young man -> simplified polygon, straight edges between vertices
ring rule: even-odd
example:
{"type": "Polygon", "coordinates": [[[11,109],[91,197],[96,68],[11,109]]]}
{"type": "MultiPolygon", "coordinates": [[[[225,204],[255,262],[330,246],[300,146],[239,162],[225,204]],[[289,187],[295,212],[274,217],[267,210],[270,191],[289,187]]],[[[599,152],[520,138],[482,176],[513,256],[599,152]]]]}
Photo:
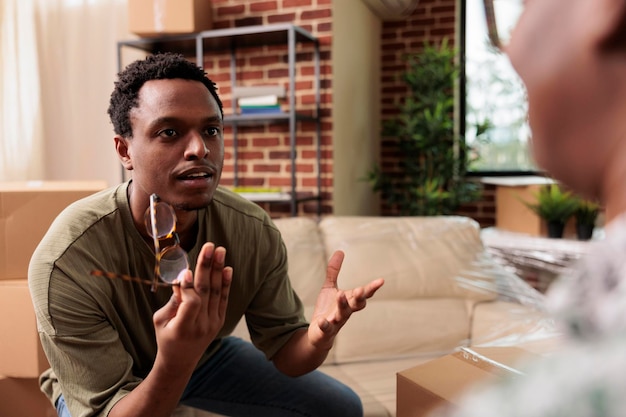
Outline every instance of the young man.
{"type": "Polygon", "coordinates": [[[578,266],[572,276],[565,276],[549,289],[547,303],[562,324],[567,339],[563,347],[549,357],[528,365],[525,375],[477,394],[471,393],[456,416],[558,417],[623,416],[626,411],[626,259],[626,78],[626,0],[529,0],[524,3],[524,10],[508,44],[504,49],[527,89],[533,149],[536,162],[552,176],[586,197],[600,199],[606,208],[606,238],[592,246],[588,255],[578,266]]]}
{"type": "Polygon", "coordinates": [[[176,55],[162,53],[133,63],[120,73],[110,100],[109,114],[115,130],[115,146],[123,167],[132,172],[132,180],[73,204],[59,216],[33,255],[29,272],[29,284],[37,315],[40,337],[52,368],[41,377],[42,389],[56,405],[59,416],[169,416],[179,403],[232,416],[292,416],[297,415],[362,416],[360,400],[349,388],[317,371],[332,345],[335,335],[353,312],[360,310],[384,282],[377,279],[364,287],[342,292],[336,282],[344,255],[339,252],[332,256],[310,325],[305,321],[301,302],[291,288],[287,273],[287,255],[280,234],[261,208],[218,186],[224,158],[222,105],[215,88],[202,69],[176,55]],[[255,346],[228,336],[244,315],[255,346]],[[175,285],[147,285],[156,274],[171,282],[172,262],[186,261],[182,249],[188,253],[189,269],[174,267],[175,285]]]}

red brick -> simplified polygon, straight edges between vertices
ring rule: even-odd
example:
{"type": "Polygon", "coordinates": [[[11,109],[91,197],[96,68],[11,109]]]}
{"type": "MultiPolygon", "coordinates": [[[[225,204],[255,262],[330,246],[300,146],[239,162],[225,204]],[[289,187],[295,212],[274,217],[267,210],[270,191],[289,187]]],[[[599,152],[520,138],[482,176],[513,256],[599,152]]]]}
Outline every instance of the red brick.
{"type": "Polygon", "coordinates": [[[230,16],[239,14],[243,14],[245,10],[245,5],[241,4],[240,5],[224,6],[214,7],[215,17],[230,16]]]}
{"type": "Polygon", "coordinates": [[[261,152],[246,151],[243,151],[239,152],[238,157],[241,160],[247,160],[260,159],[263,157],[263,153],[261,152]]]}
{"type": "Polygon", "coordinates": [[[277,1],[263,1],[261,2],[254,2],[256,3],[251,2],[249,5],[251,13],[252,12],[262,12],[273,11],[277,10],[278,6],[278,5],[277,1]]]}
{"type": "Polygon", "coordinates": [[[276,56],[271,56],[263,55],[265,56],[260,56],[250,57],[249,61],[249,65],[252,66],[260,66],[280,63],[282,61],[276,56]]]}
{"type": "Polygon", "coordinates": [[[290,178],[285,177],[282,177],[278,178],[271,178],[269,181],[269,186],[272,187],[289,187],[291,186],[291,182],[290,178]]]}
{"type": "Polygon", "coordinates": [[[275,137],[270,137],[272,138],[256,138],[252,140],[252,145],[256,147],[272,147],[280,145],[280,141],[279,138],[275,137]]]}
{"type": "Polygon", "coordinates": [[[328,32],[332,31],[332,23],[330,22],[322,22],[317,25],[318,36],[320,32],[328,32]]]}
{"type": "Polygon", "coordinates": [[[275,172],[273,173],[280,172],[281,168],[280,165],[276,164],[254,164],[253,167],[253,172],[260,173],[275,172]]]}
{"type": "Polygon", "coordinates": [[[283,0],[282,4],[283,8],[296,7],[308,6],[312,6],[312,0],[283,0]]]}
{"type": "Polygon", "coordinates": [[[309,20],[326,18],[331,17],[332,14],[330,9],[321,9],[317,10],[303,11],[301,14],[301,19],[304,20],[309,20]]]}
{"type": "Polygon", "coordinates": [[[294,13],[283,13],[285,14],[281,14],[271,15],[267,17],[268,21],[268,23],[277,23],[290,22],[294,22],[296,18],[296,14],[294,13]]]}

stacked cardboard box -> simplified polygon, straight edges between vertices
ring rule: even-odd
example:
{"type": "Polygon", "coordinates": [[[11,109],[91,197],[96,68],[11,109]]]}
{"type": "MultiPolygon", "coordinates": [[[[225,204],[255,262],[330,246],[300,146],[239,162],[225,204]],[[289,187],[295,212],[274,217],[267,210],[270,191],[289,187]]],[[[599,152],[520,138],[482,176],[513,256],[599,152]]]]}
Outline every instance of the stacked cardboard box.
{"type": "Polygon", "coordinates": [[[54,219],[66,206],[79,199],[101,190],[107,186],[102,180],[92,182],[18,182],[0,183],[0,333],[2,340],[0,346],[0,416],[24,417],[56,415],[49,402],[39,390],[37,380],[40,374],[49,366],[39,342],[34,311],[28,290],[27,275],[31,255],[54,219]]]}
{"type": "Polygon", "coordinates": [[[495,203],[496,205],[496,227],[503,230],[527,234],[534,236],[547,236],[547,231],[545,221],[537,216],[532,210],[525,205],[525,202],[535,203],[536,195],[542,187],[555,182],[551,178],[532,176],[526,177],[505,177],[483,178],[482,183],[495,185],[496,189],[495,203]]]}
{"type": "Polygon", "coordinates": [[[129,31],[143,37],[166,35],[195,33],[210,30],[212,26],[212,12],[211,0],[128,0],[129,31]]]}

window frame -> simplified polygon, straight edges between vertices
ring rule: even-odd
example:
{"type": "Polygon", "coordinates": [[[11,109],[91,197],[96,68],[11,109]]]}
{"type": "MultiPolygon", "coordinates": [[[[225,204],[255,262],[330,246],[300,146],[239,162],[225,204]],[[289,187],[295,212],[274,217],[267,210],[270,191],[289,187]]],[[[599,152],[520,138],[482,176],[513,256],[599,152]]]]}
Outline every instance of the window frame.
{"type": "MultiPolygon", "coordinates": [[[[459,9],[458,13],[460,25],[459,24],[458,39],[459,61],[460,65],[459,78],[457,97],[459,114],[457,118],[457,127],[460,137],[464,140],[467,128],[467,75],[466,71],[467,55],[467,38],[466,34],[467,12],[467,0],[459,0],[458,5],[459,9]]],[[[465,176],[472,177],[501,177],[524,176],[546,176],[540,169],[528,170],[516,170],[512,169],[506,170],[495,170],[485,169],[479,170],[469,167],[465,176]]]]}

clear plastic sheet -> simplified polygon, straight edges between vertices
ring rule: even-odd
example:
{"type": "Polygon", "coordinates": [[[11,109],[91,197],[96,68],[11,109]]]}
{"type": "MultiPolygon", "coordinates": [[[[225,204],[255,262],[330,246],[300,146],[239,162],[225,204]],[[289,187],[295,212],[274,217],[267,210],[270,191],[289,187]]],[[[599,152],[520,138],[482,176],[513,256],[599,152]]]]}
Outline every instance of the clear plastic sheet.
{"type": "MultiPolygon", "coordinates": [[[[531,285],[522,278],[519,270],[500,257],[494,254],[490,247],[485,245],[483,251],[477,251],[473,260],[455,278],[459,286],[475,292],[486,292],[493,291],[493,300],[475,303],[472,309],[472,333],[467,345],[472,346],[520,346],[534,351],[547,352],[557,348],[561,335],[555,322],[546,310],[544,294],[531,285]]],[[[555,275],[566,271],[580,254],[574,258],[560,261],[562,269],[553,271],[555,275]]],[[[541,253],[542,259],[558,259],[561,252],[557,251],[553,258],[549,258],[549,248],[536,249],[536,251],[541,253]]],[[[520,245],[510,246],[519,250],[520,245]]],[[[508,242],[505,235],[502,242],[508,242]]]]}
{"type": "Polygon", "coordinates": [[[480,227],[473,219],[457,216],[425,217],[368,217],[328,216],[317,222],[312,219],[280,219],[275,222],[282,233],[288,250],[290,276],[294,287],[305,303],[305,309],[310,313],[321,284],[326,262],[335,250],[344,250],[345,258],[338,281],[339,287],[346,289],[358,287],[380,277],[385,279],[385,284],[373,298],[369,300],[365,309],[353,315],[339,333],[330,359],[334,364],[416,356],[438,356],[462,346],[515,345],[527,346],[552,342],[559,337],[555,324],[545,311],[545,297],[487,250],[481,239],[480,227]]]}
{"type": "MultiPolygon", "coordinates": [[[[541,292],[545,292],[549,286],[559,275],[568,274],[570,269],[575,262],[586,253],[589,246],[589,242],[570,239],[552,239],[499,230],[494,228],[482,229],[481,236],[487,252],[492,256],[494,260],[513,272],[520,276],[533,281],[533,286],[541,292]]],[[[603,229],[596,228],[593,239],[602,239],[603,229]]]]}

